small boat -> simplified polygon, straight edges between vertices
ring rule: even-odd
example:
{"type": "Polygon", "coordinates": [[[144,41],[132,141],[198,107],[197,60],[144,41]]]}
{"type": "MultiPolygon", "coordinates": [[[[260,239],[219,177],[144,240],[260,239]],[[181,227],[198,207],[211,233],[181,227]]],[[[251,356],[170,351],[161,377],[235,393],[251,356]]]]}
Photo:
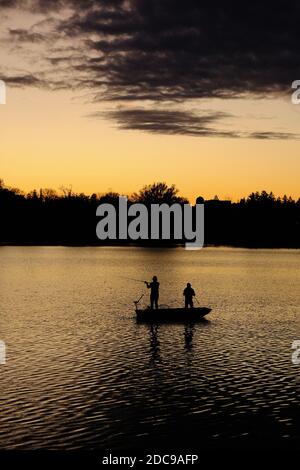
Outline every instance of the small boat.
{"type": "Polygon", "coordinates": [[[197,321],[202,320],[204,316],[210,313],[212,309],[207,307],[181,308],[173,308],[161,308],[153,310],[150,308],[144,309],[140,309],[136,308],[136,317],[137,321],[142,322],[174,322],[197,321]]]}

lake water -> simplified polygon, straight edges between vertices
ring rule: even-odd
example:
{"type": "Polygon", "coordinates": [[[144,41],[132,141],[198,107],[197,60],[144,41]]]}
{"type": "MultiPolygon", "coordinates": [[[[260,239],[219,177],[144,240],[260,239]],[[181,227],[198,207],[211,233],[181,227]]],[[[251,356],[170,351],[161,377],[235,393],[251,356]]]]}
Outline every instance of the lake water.
{"type": "Polygon", "coordinates": [[[196,252],[189,252],[182,249],[32,247],[0,247],[0,340],[6,341],[6,365],[0,365],[1,412],[0,417],[0,449],[106,449],[147,448],[172,442],[176,445],[206,441],[213,446],[238,442],[282,442],[297,446],[300,440],[299,382],[300,366],[292,364],[292,340],[300,340],[300,250],[254,250],[219,248],[209,248],[196,252]],[[182,292],[187,281],[191,281],[201,304],[214,308],[205,322],[192,325],[174,324],[155,327],[136,323],[132,303],[147,291],[143,284],[130,279],[150,279],[156,273],[161,284],[160,303],[182,306],[182,292]]]}

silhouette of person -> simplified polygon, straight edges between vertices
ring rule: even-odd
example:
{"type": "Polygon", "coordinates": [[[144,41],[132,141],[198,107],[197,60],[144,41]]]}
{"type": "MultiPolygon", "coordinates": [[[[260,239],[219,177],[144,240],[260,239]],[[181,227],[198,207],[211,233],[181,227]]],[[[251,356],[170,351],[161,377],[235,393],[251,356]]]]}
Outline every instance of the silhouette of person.
{"type": "Polygon", "coordinates": [[[150,297],[150,301],[151,309],[154,309],[154,306],[157,310],[158,309],[159,289],[159,283],[157,279],[157,275],[152,278],[152,282],[150,282],[144,281],[147,286],[148,289],[151,289],[150,297]]]}
{"type": "Polygon", "coordinates": [[[195,292],[190,283],[187,283],[187,287],[184,289],[183,294],[185,298],[185,306],[186,310],[189,306],[192,308],[194,307],[193,300],[194,295],[195,297],[195,292]]]}

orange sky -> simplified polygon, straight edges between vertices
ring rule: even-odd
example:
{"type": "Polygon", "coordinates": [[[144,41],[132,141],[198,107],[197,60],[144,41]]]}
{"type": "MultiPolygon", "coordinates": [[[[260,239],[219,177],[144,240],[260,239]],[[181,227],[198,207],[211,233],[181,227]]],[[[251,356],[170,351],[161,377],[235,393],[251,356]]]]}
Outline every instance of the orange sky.
{"type": "MultiPolygon", "coordinates": [[[[159,181],[176,184],[182,195],[193,201],[199,194],[209,199],[216,194],[221,198],[237,199],[255,191],[267,190],[279,195],[288,194],[295,198],[300,197],[299,181],[300,169],[300,105],[291,104],[291,89],[287,88],[281,97],[269,94],[267,98],[255,99],[249,95],[238,99],[202,99],[186,100],[182,103],[164,104],[164,109],[184,110],[188,113],[222,113],[223,118],[212,123],[214,130],[224,132],[235,132],[247,135],[253,133],[295,134],[298,138],[267,139],[233,138],[156,134],[134,130],[121,130],[116,121],[105,118],[87,117],[92,114],[118,108],[128,109],[150,105],[146,101],[141,104],[128,101],[110,103],[92,102],[91,90],[87,89],[68,91],[47,91],[21,84],[22,88],[7,86],[7,104],[0,106],[0,176],[7,185],[18,187],[26,191],[43,187],[58,189],[62,186],[72,186],[74,191],[89,193],[112,190],[125,194],[136,191],[144,185],[159,181]]],[[[55,31],[55,23],[63,17],[62,12],[54,10],[50,13],[19,8],[7,9],[0,17],[0,38],[2,45],[0,53],[0,80],[6,73],[14,75],[32,73],[50,81],[59,75],[59,65],[50,66],[46,58],[59,50],[63,57],[68,49],[74,56],[75,61],[85,38],[75,37],[68,41],[64,35],[55,31]],[[21,40],[8,33],[13,28],[49,36],[50,41],[21,40]]],[[[152,103],[152,109],[160,111],[159,104],[152,103]]],[[[64,75],[65,82],[76,77],[64,75]]],[[[300,76],[290,76],[290,84],[300,76]]],[[[64,12],[67,26],[69,12],[64,12]]]]}
{"type": "MultiPolygon", "coordinates": [[[[300,165],[298,140],[275,140],[243,139],[157,135],[136,131],[119,130],[112,121],[86,117],[97,108],[87,103],[81,93],[51,92],[24,89],[8,88],[7,93],[7,105],[0,105],[1,132],[0,175],[7,185],[16,186],[26,191],[36,188],[45,187],[56,188],[72,185],[75,191],[88,193],[112,190],[127,194],[137,190],[143,185],[156,181],[164,181],[177,184],[181,194],[193,201],[197,194],[209,198],[217,194],[222,198],[237,199],[253,191],[266,189],[278,195],[289,194],[296,198],[300,196],[299,183],[300,165]]],[[[280,115],[281,121],[292,131],[299,132],[300,110],[287,100],[267,101],[236,100],[225,104],[237,116],[244,111],[238,125],[244,129],[250,128],[255,120],[256,128],[263,128],[267,117],[257,118],[260,114],[280,115]],[[254,114],[258,107],[260,112],[254,114]]]]}
{"type": "MultiPolygon", "coordinates": [[[[192,201],[199,195],[210,198],[217,194],[222,198],[237,199],[257,190],[273,191],[277,195],[288,194],[295,198],[300,197],[299,181],[300,169],[300,105],[291,104],[292,82],[300,77],[291,76],[286,91],[277,96],[269,93],[267,99],[260,93],[260,99],[255,99],[249,94],[242,99],[204,99],[184,100],[180,103],[163,104],[165,110],[178,110],[193,114],[222,113],[222,118],[212,123],[213,130],[247,135],[253,133],[293,134],[299,138],[262,139],[191,136],[183,134],[168,135],[131,130],[121,130],[116,121],[105,118],[87,117],[92,114],[114,109],[130,109],[150,106],[147,101],[141,102],[124,101],[111,103],[94,103],[90,88],[70,91],[46,91],[47,85],[57,77],[66,83],[77,76],[64,74],[64,68],[57,64],[49,65],[49,56],[71,54],[82,65],[88,54],[97,52],[86,50],[85,36],[75,35],[69,38],[56,28],[59,20],[64,19],[63,27],[67,28],[72,11],[45,10],[28,9],[25,3],[4,10],[0,17],[0,80],[7,74],[12,76],[31,74],[41,77],[44,82],[44,90],[22,84],[20,88],[7,86],[7,104],[0,106],[0,176],[7,185],[15,186],[27,191],[44,187],[58,188],[72,185],[74,191],[90,193],[112,190],[125,194],[136,191],[144,185],[159,181],[176,184],[182,194],[192,201]],[[45,37],[45,40],[21,39],[25,31],[45,37]],[[21,36],[9,34],[12,29],[21,32],[21,36]]],[[[76,13],[84,15],[86,9],[74,3],[76,13]]],[[[160,112],[159,103],[152,102],[152,110],[160,112]]],[[[88,39],[96,39],[91,33],[88,39]]],[[[118,45],[118,35],[115,39],[118,45]]]]}

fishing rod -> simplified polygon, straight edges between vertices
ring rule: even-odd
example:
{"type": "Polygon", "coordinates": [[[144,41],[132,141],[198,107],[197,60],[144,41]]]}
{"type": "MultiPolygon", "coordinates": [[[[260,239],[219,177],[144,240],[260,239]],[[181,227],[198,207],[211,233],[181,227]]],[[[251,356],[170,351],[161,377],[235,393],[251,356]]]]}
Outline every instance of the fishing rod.
{"type": "Polygon", "coordinates": [[[122,276],[117,276],[119,277],[123,279],[124,279],[136,282],[140,282],[145,283],[146,281],[138,279],[130,278],[122,276]]]}
{"type": "Polygon", "coordinates": [[[197,297],[195,295],[194,297],[196,300],[199,306],[201,306],[201,305],[197,297]]]}

